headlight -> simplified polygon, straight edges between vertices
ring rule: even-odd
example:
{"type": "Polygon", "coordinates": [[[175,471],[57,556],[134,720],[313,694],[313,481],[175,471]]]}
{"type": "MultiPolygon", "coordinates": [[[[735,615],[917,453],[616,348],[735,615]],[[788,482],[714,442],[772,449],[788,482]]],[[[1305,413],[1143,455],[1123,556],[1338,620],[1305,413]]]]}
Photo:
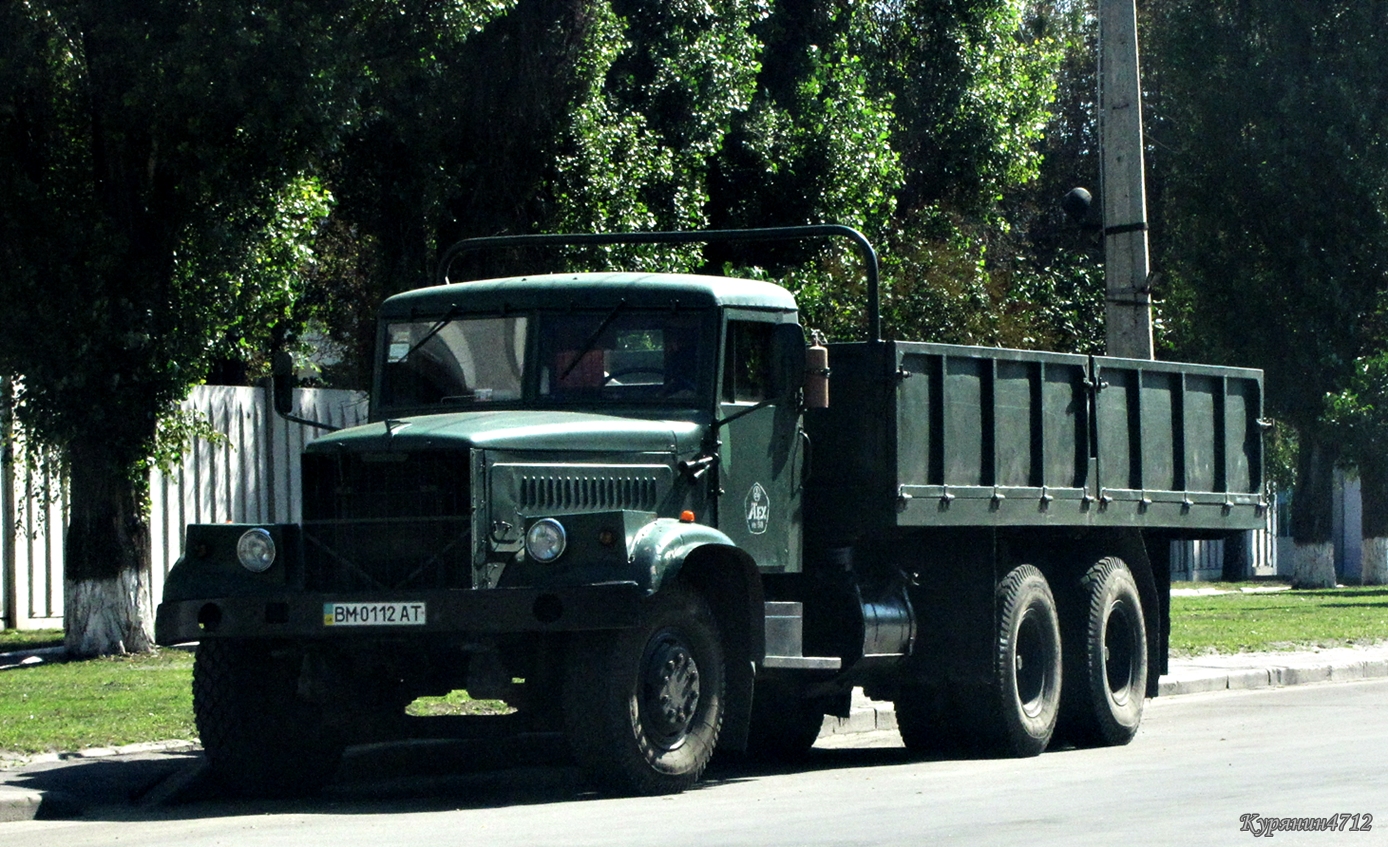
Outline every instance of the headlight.
{"type": "Polygon", "coordinates": [[[552,518],[543,518],[532,525],[526,535],[525,544],[528,555],[537,561],[544,563],[554,561],[562,555],[566,548],[566,532],[560,522],[552,518]]]}
{"type": "Polygon", "coordinates": [[[246,531],[239,539],[237,545],[237,556],[241,565],[253,573],[261,573],[269,569],[276,559],[276,546],[272,537],[268,530],[258,527],[246,531]]]}

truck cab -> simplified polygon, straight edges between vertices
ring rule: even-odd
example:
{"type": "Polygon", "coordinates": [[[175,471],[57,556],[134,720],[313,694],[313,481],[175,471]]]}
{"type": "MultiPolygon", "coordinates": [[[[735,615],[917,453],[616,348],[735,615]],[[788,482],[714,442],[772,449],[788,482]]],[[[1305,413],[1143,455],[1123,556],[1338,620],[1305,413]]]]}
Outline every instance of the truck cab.
{"type": "Polygon", "coordinates": [[[771,283],[703,276],[623,273],[578,273],[486,280],[424,288],[391,298],[381,308],[369,423],[312,441],[302,459],[302,522],[275,526],[188,526],[186,555],[170,573],[156,628],[161,644],[200,640],[199,720],[219,737],[245,725],[251,711],[272,717],[208,752],[228,783],[291,787],[323,780],[344,743],[393,732],[400,707],[418,696],[466,688],[474,697],[505,698],[549,730],[624,706],[631,693],[592,690],[589,680],[632,674],[597,670],[609,662],[639,662],[637,690],[650,698],[648,726],[615,730],[584,747],[596,731],[587,724],[566,727],[586,761],[607,761],[614,748],[630,747],[624,768],[595,767],[624,791],[666,792],[695,780],[714,749],[725,713],[733,717],[722,741],[746,735],[754,675],[765,654],[761,573],[797,573],[801,567],[801,496],[807,459],[800,398],[806,343],[791,294],[771,283]],[[228,690],[259,664],[277,667],[284,686],[253,706],[228,690]],[[317,768],[278,768],[284,750],[317,768]],[[660,652],[650,643],[658,622],[660,652]]]}

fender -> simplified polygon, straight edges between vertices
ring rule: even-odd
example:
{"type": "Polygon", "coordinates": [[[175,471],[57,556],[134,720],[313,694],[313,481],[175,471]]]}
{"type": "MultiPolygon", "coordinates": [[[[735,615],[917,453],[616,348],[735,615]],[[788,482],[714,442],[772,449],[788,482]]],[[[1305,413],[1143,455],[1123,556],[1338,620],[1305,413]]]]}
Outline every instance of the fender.
{"type": "Polygon", "coordinates": [[[725,548],[742,553],[727,535],[716,529],[700,524],[683,522],[667,518],[659,518],[647,524],[639,530],[631,541],[630,556],[633,567],[643,585],[649,593],[655,593],[664,584],[678,575],[687,558],[698,549],[710,546],[725,548]]]}

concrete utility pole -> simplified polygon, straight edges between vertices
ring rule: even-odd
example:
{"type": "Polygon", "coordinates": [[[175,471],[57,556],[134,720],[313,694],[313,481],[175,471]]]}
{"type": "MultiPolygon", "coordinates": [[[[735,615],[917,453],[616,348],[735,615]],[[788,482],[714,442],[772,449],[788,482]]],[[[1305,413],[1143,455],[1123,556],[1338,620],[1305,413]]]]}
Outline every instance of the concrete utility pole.
{"type": "Polygon", "coordinates": [[[1135,0],[1099,0],[1100,89],[1099,101],[1102,215],[1105,252],[1107,355],[1143,359],[1154,358],[1152,328],[1142,122],[1135,0]]]}

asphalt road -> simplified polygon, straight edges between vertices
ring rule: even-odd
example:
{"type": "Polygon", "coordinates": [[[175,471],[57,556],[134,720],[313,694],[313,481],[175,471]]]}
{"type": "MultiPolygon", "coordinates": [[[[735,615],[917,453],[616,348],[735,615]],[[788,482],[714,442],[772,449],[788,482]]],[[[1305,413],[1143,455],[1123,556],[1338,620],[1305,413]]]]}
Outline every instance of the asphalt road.
{"type": "Polygon", "coordinates": [[[1030,760],[912,760],[891,730],[821,740],[808,763],[795,771],[719,766],[705,785],[677,797],[614,800],[586,793],[573,770],[535,765],[408,778],[408,755],[356,761],[351,778],[312,802],[246,803],[214,798],[168,806],[91,808],[81,820],[12,822],[0,829],[3,843],[30,847],[256,845],[331,845],[335,847],[392,847],[396,845],[564,845],[568,847],[634,845],[733,847],[739,845],[1116,844],[1209,845],[1246,843],[1255,835],[1241,829],[1243,817],[1324,817],[1340,813],[1374,815],[1371,831],[1319,832],[1277,832],[1277,844],[1388,844],[1388,680],[1194,695],[1149,701],[1142,729],[1127,748],[1051,752],[1030,760]]]}

